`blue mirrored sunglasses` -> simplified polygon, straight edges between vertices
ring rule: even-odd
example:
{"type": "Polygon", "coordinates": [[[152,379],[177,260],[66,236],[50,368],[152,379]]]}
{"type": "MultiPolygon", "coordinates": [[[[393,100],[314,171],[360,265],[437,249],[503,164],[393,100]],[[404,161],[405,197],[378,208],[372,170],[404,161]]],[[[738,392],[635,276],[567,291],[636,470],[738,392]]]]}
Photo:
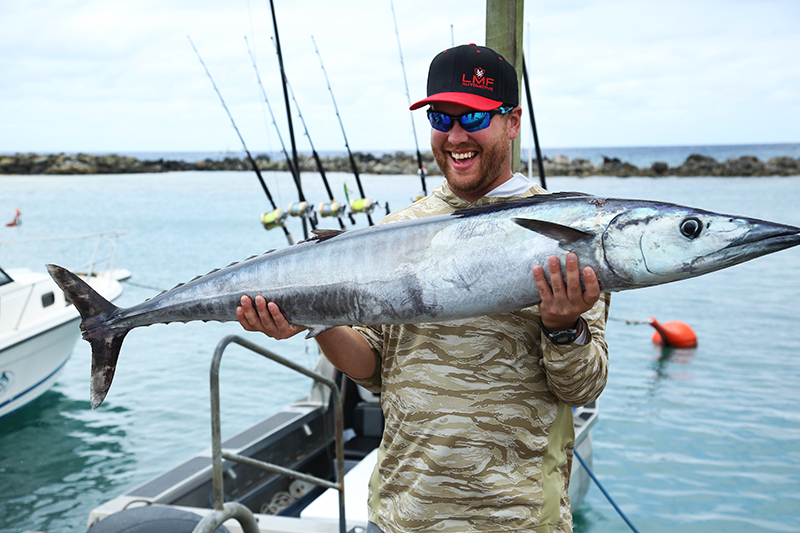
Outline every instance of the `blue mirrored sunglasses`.
{"type": "Polygon", "coordinates": [[[490,125],[492,117],[497,114],[503,115],[512,110],[514,107],[501,107],[488,111],[475,111],[455,116],[444,113],[431,110],[427,111],[428,118],[432,127],[438,131],[447,132],[452,128],[456,120],[460,123],[461,127],[467,132],[475,132],[486,128],[490,125]]]}

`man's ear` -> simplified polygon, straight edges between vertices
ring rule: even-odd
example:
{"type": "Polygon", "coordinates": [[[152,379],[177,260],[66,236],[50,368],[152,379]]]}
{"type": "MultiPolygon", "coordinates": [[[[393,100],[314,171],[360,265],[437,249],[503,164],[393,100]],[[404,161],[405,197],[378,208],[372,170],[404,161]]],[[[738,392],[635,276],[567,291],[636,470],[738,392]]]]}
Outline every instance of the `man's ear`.
{"type": "Polygon", "coordinates": [[[521,126],[521,122],[522,110],[520,106],[518,106],[508,113],[509,134],[509,138],[512,140],[516,138],[519,134],[521,126]]]}

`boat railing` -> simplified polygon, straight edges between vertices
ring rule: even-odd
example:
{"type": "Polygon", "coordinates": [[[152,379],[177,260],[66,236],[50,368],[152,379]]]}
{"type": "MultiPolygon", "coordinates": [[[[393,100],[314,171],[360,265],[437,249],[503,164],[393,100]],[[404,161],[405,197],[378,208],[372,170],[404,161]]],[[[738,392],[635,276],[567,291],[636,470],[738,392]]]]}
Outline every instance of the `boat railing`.
{"type": "Polygon", "coordinates": [[[0,240],[0,252],[3,245],[53,241],[84,240],[93,238],[98,240],[91,259],[89,262],[72,269],[73,271],[82,273],[91,276],[98,272],[113,272],[116,266],[117,239],[127,231],[123,230],[111,230],[103,232],[70,236],[62,236],[18,239],[0,240]],[[103,247],[104,243],[108,245],[108,252],[104,252],[103,247]],[[103,266],[98,268],[98,264],[103,266]]]}
{"type": "Polygon", "coordinates": [[[192,533],[212,533],[228,519],[237,519],[245,533],[259,533],[258,525],[252,512],[245,506],[236,502],[224,503],[223,459],[327,488],[331,488],[339,491],[339,525],[340,533],[346,533],[344,486],[345,461],[344,463],[343,410],[340,390],[333,381],[301,366],[267,349],[235,335],[229,335],[222,339],[216,347],[212,361],[210,375],[211,403],[213,511],[205,516],[192,533]],[[278,465],[257,460],[222,450],[220,404],[219,370],[223,353],[231,343],[235,343],[297,372],[331,389],[335,411],[335,424],[336,467],[337,483],[278,465]]]}

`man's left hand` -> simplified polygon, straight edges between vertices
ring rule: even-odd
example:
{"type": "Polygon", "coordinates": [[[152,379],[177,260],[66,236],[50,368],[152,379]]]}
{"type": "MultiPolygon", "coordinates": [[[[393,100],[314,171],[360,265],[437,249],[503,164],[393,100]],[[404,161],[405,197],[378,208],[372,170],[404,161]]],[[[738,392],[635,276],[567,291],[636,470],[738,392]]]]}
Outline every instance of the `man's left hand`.
{"type": "Polygon", "coordinates": [[[579,268],[577,255],[570,252],[566,258],[566,281],[562,275],[560,261],[557,256],[550,256],[548,260],[548,267],[550,274],[550,284],[548,284],[543,268],[537,265],[533,269],[533,277],[542,300],[539,307],[543,326],[550,331],[558,331],[575,327],[581,315],[592,308],[599,298],[600,294],[599,284],[594,271],[591,267],[584,267],[582,274],[579,268]],[[583,275],[584,289],[581,284],[581,274],[583,275]]]}

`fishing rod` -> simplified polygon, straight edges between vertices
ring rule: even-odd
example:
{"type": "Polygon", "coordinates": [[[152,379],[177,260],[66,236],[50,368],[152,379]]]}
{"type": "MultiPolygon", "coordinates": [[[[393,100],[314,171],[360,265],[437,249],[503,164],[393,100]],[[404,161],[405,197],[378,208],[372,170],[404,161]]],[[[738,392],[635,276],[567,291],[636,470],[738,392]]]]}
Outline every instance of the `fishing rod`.
{"type": "MultiPolygon", "coordinates": [[[[419,148],[413,112],[409,110],[411,118],[412,130],[415,143],[418,166],[418,173],[421,180],[423,196],[427,196],[427,190],[425,178],[426,176],[426,170],[423,164],[422,157],[419,148]]],[[[399,52],[401,65],[403,73],[406,94],[409,107],[411,107],[411,103],[403,57],[398,27],[394,8],[392,0],[390,2],[393,17],[399,52]]]]}
{"type": "MultiPolygon", "coordinates": [[[[272,109],[263,86],[255,59],[246,36],[244,37],[251,60],[256,74],[257,80],[277,133],[280,142],[281,148],[286,160],[289,169],[296,183],[299,170],[295,166],[286,149],[286,147],[279,129],[272,109]]],[[[311,216],[313,208],[308,210],[308,202],[294,202],[289,206],[288,213],[280,212],[284,216],[288,214],[307,218],[311,216]]],[[[262,214],[262,222],[267,229],[272,229],[268,226],[274,224],[274,217],[269,213],[262,214]]]]}
{"type": "Polygon", "coordinates": [[[272,227],[276,227],[280,226],[283,230],[290,245],[293,245],[295,242],[291,234],[280,218],[278,211],[280,211],[275,203],[261,174],[259,167],[249,151],[243,138],[223,98],[199,52],[188,34],[187,36],[189,41],[206,73],[226,112],[241,142],[248,159],[259,180],[260,184],[273,208],[273,213],[275,221],[272,227]]]}
{"type": "MultiPolygon", "coordinates": [[[[311,37],[317,55],[319,59],[334,106],[335,110],[340,126],[343,135],[351,166],[361,196],[361,200],[367,200],[358,172],[358,168],[351,150],[348,143],[341,117],[339,113],[338,108],[321,56],[318,50],[313,34],[311,37]]],[[[370,226],[374,225],[370,213],[376,204],[373,202],[363,202],[363,204],[359,204],[358,201],[350,202],[351,209],[358,212],[365,212],[370,226]]]]}
{"type": "MultiPolygon", "coordinates": [[[[284,66],[279,37],[277,21],[274,5],[274,1],[270,0],[270,4],[274,31],[275,41],[284,97],[289,133],[292,149],[292,158],[297,171],[295,176],[294,176],[300,203],[307,202],[302,189],[300,177],[300,170],[294,133],[290,107],[287,90],[287,83],[284,66]]],[[[302,216],[304,237],[308,239],[308,233],[306,223],[306,218],[302,216]]],[[[315,228],[315,223],[311,219],[312,228],[315,228]]]]}
{"type": "MultiPolygon", "coordinates": [[[[537,161],[541,186],[546,189],[546,185],[545,174],[543,164],[543,160],[540,148],[537,131],[535,123],[531,94],[530,85],[524,54],[523,56],[523,75],[525,83],[526,94],[530,118],[534,141],[535,148],[537,156],[537,161]]],[[[532,169],[528,169],[529,173],[533,170],[532,169]]]]}
{"type": "Polygon", "coordinates": [[[291,85],[287,76],[286,83],[291,97],[295,105],[299,117],[303,126],[305,135],[308,139],[312,151],[312,155],[314,159],[326,190],[330,201],[329,203],[323,203],[318,206],[319,214],[323,217],[336,217],[342,230],[346,228],[341,218],[344,210],[344,206],[336,202],[325,172],[321,159],[314,146],[307,127],[291,85]]]}

